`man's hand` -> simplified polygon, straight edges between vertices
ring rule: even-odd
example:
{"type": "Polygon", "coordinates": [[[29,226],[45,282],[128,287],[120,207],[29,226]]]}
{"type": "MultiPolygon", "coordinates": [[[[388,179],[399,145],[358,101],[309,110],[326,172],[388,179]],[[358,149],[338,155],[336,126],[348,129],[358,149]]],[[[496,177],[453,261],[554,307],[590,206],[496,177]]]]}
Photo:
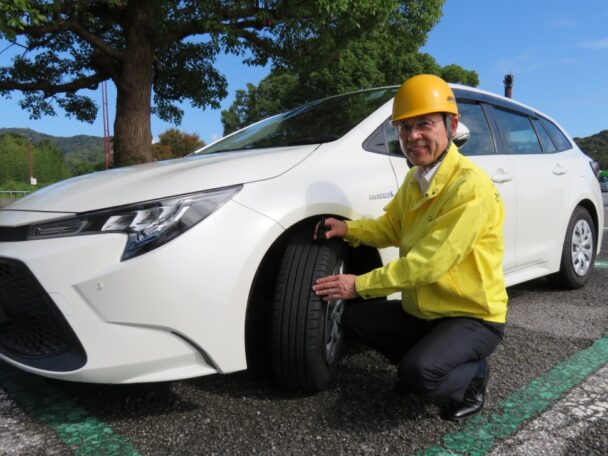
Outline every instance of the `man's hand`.
{"type": "Polygon", "coordinates": [[[326,300],[331,301],[341,299],[352,299],[358,297],[358,294],[355,287],[355,283],[356,275],[342,274],[323,277],[318,279],[313,286],[313,290],[317,296],[319,296],[326,300]]]}
{"type": "MultiPolygon", "coordinates": [[[[345,222],[334,218],[329,217],[324,220],[324,224],[328,229],[325,233],[325,239],[329,239],[333,237],[344,237],[347,232],[347,226],[345,222]]],[[[319,225],[317,224],[313,235],[313,239],[317,241],[317,237],[316,233],[318,232],[319,225]]]]}

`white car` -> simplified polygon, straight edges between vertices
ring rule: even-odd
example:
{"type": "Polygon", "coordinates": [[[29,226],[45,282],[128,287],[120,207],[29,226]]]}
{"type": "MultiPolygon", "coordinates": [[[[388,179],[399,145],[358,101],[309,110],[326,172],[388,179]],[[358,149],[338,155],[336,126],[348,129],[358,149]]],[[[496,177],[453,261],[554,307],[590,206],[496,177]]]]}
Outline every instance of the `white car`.
{"type": "MultiPolygon", "coordinates": [[[[67,180],[37,191],[0,211],[0,358],[24,370],[57,379],[88,382],[121,383],[164,381],[246,369],[249,361],[268,358],[279,382],[287,387],[314,391],[326,388],[336,370],[342,341],[340,319],[344,301],[323,302],[310,291],[315,278],[334,272],[364,272],[397,258],[397,249],[350,248],[340,240],[313,242],[313,228],[324,214],[349,219],[379,216],[409,170],[389,119],[396,86],[362,91],[324,99],[260,122],[216,142],[185,158],[111,170],[67,180]]],[[[504,270],[507,286],[546,275],[563,288],[582,287],[588,279],[601,244],[603,221],[602,195],[588,158],[553,120],[532,108],[480,90],[453,85],[462,119],[457,138],[463,154],[471,156],[492,178],[503,197],[506,211],[504,270]]]]}

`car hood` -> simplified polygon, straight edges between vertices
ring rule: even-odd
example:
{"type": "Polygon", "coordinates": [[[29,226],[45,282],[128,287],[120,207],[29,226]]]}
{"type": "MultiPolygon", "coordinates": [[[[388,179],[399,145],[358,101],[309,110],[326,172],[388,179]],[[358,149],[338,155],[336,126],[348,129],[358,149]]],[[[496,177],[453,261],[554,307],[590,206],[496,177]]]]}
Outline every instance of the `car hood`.
{"type": "Polygon", "coordinates": [[[5,209],[13,210],[56,212],[81,212],[106,208],[205,190],[267,179],[280,175],[298,164],[314,151],[319,145],[302,146],[242,151],[189,156],[184,158],[150,163],[94,173],[65,180],[39,190],[17,201],[5,209]]]}

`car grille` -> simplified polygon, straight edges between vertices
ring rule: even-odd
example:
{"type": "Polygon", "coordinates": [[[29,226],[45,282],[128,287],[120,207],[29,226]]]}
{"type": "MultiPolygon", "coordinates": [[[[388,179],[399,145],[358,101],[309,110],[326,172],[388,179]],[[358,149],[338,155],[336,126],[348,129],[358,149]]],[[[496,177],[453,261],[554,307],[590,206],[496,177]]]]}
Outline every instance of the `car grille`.
{"type": "Polygon", "coordinates": [[[66,320],[53,301],[24,263],[12,259],[0,258],[0,353],[9,358],[22,364],[41,369],[53,371],[66,371],[78,369],[86,363],[86,355],[82,346],[66,320]]]}

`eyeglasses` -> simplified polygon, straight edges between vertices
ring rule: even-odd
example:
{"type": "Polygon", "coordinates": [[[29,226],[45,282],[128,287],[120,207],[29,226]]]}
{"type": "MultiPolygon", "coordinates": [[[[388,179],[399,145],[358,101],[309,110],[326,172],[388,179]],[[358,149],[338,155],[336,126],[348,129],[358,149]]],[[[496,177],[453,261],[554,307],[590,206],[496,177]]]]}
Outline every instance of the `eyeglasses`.
{"type": "Polygon", "coordinates": [[[442,120],[424,120],[426,121],[415,122],[417,123],[394,122],[393,126],[400,134],[402,133],[408,135],[412,134],[416,131],[423,133],[431,131],[436,123],[442,122],[442,120]]]}

